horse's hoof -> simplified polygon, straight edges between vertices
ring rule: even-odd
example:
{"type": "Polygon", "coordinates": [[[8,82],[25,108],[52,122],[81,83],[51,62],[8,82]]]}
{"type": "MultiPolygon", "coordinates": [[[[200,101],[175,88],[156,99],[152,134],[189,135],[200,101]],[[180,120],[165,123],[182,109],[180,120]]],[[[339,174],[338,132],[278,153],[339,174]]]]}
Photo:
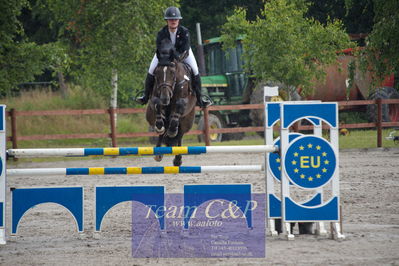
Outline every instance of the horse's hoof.
{"type": "Polygon", "coordinates": [[[173,165],[176,166],[181,166],[182,164],[182,160],[180,159],[174,159],[173,161],[173,165]]]}
{"type": "Polygon", "coordinates": [[[160,129],[159,130],[156,126],[155,129],[155,130],[159,135],[164,134],[165,130],[165,127],[163,127],[160,129]]]}
{"type": "Polygon", "coordinates": [[[155,157],[154,155],[154,160],[158,162],[162,161],[163,157],[163,155],[156,155],[155,157]]]}
{"type": "Polygon", "coordinates": [[[173,138],[177,136],[178,132],[178,130],[172,130],[174,131],[169,130],[167,131],[167,135],[169,138],[173,138]]]}

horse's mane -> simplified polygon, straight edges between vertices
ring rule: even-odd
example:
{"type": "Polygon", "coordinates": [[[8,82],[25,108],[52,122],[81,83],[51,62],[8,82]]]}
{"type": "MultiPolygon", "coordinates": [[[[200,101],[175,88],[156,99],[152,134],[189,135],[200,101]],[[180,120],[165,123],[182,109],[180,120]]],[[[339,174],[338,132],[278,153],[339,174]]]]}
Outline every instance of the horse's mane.
{"type": "Polygon", "coordinates": [[[160,46],[157,50],[157,56],[159,63],[159,65],[164,66],[169,66],[175,60],[178,62],[183,62],[183,61],[188,55],[188,51],[186,51],[181,54],[178,53],[175,48],[170,39],[164,38],[161,42],[160,46]]]}
{"type": "Polygon", "coordinates": [[[157,50],[157,56],[159,63],[159,65],[164,66],[172,65],[171,64],[175,58],[175,48],[170,39],[163,39],[160,46],[157,50]]]}

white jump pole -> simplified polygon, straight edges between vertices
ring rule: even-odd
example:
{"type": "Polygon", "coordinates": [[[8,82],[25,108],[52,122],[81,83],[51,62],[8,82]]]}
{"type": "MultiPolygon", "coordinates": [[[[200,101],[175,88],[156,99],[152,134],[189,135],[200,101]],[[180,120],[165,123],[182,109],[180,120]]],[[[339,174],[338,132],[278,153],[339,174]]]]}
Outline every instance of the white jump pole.
{"type": "Polygon", "coordinates": [[[184,155],[218,153],[238,153],[236,152],[248,153],[277,152],[278,148],[272,145],[245,145],[241,146],[194,146],[186,147],[188,146],[178,147],[132,147],[110,148],[60,148],[38,149],[11,149],[7,150],[8,156],[19,158],[34,157],[71,157],[78,156],[76,157],[85,156],[101,156],[105,155],[112,156],[144,155],[167,154],[171,154],[175,155],[180,154],[184,155]]]}

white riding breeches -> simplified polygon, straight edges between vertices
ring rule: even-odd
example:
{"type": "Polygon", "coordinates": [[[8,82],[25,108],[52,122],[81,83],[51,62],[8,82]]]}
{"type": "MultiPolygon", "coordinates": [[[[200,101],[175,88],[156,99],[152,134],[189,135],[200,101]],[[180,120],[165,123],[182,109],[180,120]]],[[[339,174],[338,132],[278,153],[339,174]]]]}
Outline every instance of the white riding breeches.
{"type": "MultiPolygon", "coordinates": [[[[189,50],[189,54],[185,60],[183,61],[186,63],[190,66],[195,76],[199,74],[199,72],[196,60],[193,53],[191,47],[189,50]]],[[[158,64],[158,59],[156,55],[157,54],[155,54],[151,62],[148,72],[149,74],[154,75],[154,71],[156,67],[158,64]]]]}

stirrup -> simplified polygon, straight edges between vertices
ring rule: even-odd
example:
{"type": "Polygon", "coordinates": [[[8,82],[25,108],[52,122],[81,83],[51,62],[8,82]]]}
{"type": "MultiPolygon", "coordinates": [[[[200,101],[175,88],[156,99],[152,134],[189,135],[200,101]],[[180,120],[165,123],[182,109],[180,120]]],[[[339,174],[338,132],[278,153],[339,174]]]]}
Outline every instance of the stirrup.
{"type": "Polygon", "coordinates": [[[203,95],[200,100],[200,107],[205,108],[210,106],[213,105],[213,102],[211,98],[207,95],[203,95]],[[204,98],[206,99],[201,99],[204,98]]]}
{"type": "Polygon", "coordinates": [[[135,98],[134,100],[138,103],[142,105],[146,104],[147,102],[148,104],[148,98],[147,100],[145,96],[141,96],[139,97],[135,97],[135,98]]]}

